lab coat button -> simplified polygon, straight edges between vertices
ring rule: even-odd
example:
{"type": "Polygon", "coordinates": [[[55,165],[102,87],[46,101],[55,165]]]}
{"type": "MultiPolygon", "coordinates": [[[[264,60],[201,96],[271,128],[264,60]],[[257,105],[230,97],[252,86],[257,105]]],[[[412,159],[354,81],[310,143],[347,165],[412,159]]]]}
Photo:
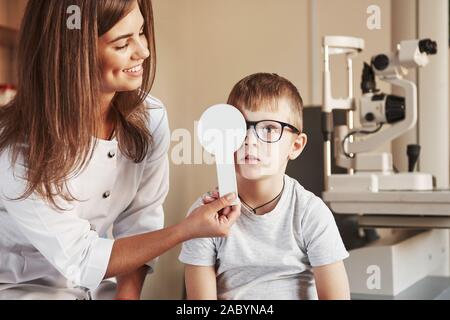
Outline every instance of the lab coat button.
{"type": "Polygon", "coordinates": [[[109,159],[110,158],[114,158],[116,154],[115,153],[114,151],[110,151],[108,154],[109,159]]]}
{"type": "Polygon", "coordinates": [[[66,283],[67,288],[72,288],[72,289],[76,287],[75,283],[73,281],[69,280],[67,280],[66,283]]]}
{"type": "Polygon", "coordinates": [[[110,192],[108,191],[107,191],[103,194],[103,198],[106,199],[110,196],[110,192]]]}
{"type": "Polygon", "coordinates": [[[77,267],[76,267],[72,265],[67,268],[67,277],[66,286],[69,288],[75,288],[76,286],[76,284],[74,280],[77,278],[77,267]]]}

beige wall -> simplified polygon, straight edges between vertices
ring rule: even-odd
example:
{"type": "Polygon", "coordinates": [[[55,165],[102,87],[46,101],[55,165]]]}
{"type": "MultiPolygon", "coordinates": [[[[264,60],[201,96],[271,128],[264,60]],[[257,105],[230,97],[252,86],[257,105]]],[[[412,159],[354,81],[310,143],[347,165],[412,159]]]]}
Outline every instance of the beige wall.
{"type": "Polygon", "coordinates": [[[27,0],[0,0],[0,24],[11,28],[18,29],[20,24],[20,23],[27,0]]]}
{"type": "Polygon", "coordinates": [[[13,60],[12,59],[11,49],[0,46],[0,84],[3,83],[9,83],[11,80],[11,63],[8,62],[13,60]]]}
{"type": "MultiPolygon", "coordinates": [[[[8,63],[12,58],[11,51],[8,47],[0,46],[0,84],[3,83],[10,82],[11,72],[10,63],[8,63]]],[[[0,26],[9,26],[9,23],[7,15],[9,11],[7,7],[7,3],[6,0],[0,0],[0,26]]]]}
{"type": "MultiPolygon", "coordinates": [[[[0,26],[2,26],[18,30],[20,26],[21,19],[26,5],[27,0],[0,0],[0,26]]],[[[13,74],[14,55],[13,50],[7,47],[0,46],[0,83],[15,83],[15,78],[13,74]]]]}

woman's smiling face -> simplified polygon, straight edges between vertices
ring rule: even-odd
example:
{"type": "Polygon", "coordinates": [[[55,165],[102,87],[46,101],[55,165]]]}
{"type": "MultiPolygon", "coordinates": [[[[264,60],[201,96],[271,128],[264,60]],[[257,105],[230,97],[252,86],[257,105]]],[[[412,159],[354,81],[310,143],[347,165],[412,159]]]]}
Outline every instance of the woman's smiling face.
{"type": "Polygon", "coordinates": [[[143,63],[150,55],[148,47],[148,41],[143,31],[144,27],[144,19],[137,2],[135,1],[130,12],[111,29],[99,38],[98,51],[101,69],[102,83],[102,92],[115,92],[132,91],[138,89],[142,84],[144,68],[143,70],[143,63]]]}

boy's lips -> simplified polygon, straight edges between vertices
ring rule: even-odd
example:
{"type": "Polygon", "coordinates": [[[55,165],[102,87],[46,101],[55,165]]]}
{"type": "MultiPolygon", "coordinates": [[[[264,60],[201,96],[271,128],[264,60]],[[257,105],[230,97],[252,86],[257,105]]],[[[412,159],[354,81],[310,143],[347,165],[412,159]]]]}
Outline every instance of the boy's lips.
{"type": "Polygon", "coordinates": [[[247,155],[243,158],[243,162],[245,163],[249,163],[252,164],[259,163],[261,160],[257,157],[253,155],[247,155]]]}
{"type": "Polygon", "coordinates": [[[257,157],[253,155],[247,155],[246,154],[245,159],[252,160],[256,160],[260,161],[261,160],[257,157]]]}

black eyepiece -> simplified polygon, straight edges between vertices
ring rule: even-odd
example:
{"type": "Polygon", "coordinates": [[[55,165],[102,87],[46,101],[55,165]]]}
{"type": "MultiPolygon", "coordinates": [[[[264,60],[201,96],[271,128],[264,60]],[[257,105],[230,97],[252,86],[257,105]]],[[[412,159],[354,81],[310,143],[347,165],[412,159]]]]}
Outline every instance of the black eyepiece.
{"type": "Polygon", "coordinates": [[[371,92],[377,92],[375,77],[374,71],[370,65],[364,62],[364,66],[361,78],[361,87],[363,94],[365,94],[371,92]]]}
{"type": "Polygon", "coordinates": [[[437,42],[430,39],[424,39],[419,41],[419,49],[421,53],[425,53],[429,55],[432,55],[437,54],[437,42]]]}
{"type": "Polygon", "coordinates": [[[389,65],[390,61],[388,56],[384,54],[379,54],[372,59],[372,64],[374,68],[380,71],[382,71],[386,69],[389,65]]]}

